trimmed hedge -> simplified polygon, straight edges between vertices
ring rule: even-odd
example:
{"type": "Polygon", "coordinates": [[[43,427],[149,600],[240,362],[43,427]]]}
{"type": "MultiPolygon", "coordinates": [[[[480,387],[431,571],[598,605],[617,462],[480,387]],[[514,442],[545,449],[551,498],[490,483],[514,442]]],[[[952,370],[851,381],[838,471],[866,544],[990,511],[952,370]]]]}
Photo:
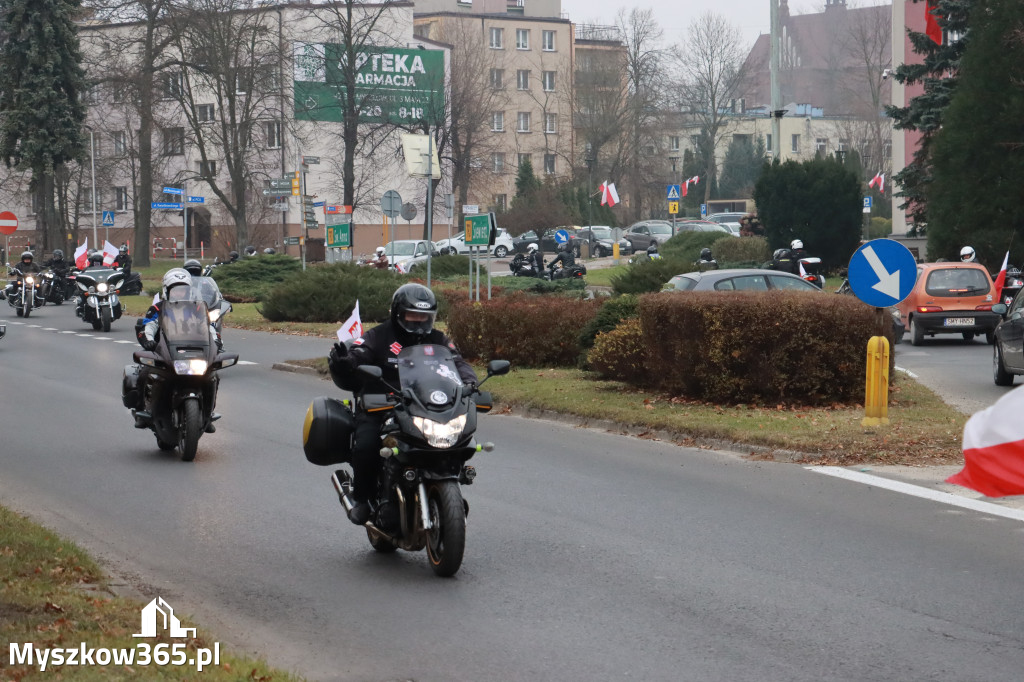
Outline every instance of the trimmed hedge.
{"type": "Polygon", "coordinates": [[[580,352],[578,342],[579,330],[595,317],[600,306],[601,301],[568,301],[564,298],[549,296],[533,296],[517,292],[507,296],[477,303],[456,299],[450,300],[447,320],[448,332],[466,359],[478,360],[504,359],[519,367],[575,366],[580,352]]]}
{"type": "Polygon", "coordinates": [[[771,259],[771,251],[765,238],[753,236],[735,238],[721,239],[715,242],[711,248],[713,256],[721,268],[732,267],[757,267],[771,259]]]}
{"type": "Polygon", "coordinates": [[[610,332],[618,326],[624,319],[637,318],[639,314],[639,298],[634,295],[623,295],[605,300],[594,318],[582,330],[579,337],[579,344],[582,349],[588,349],[592,347],[598,334],[610,332]]]}
{"type": "Polygon", "coordinates": [[[663,285],[676,275],[697,270],[692,261],[677,255],[673,256],[664,256],[660,259],[646,260],[634,264],[621,274],[612,276],[611,283],[614,292],[620,294],[640,294],[660,291],[663,285]]]}
{"type": "Polygon", "coordinates": [[[397,288],[408,281],[407,277],[388,270],[383,270],[346,263],[311,267],[304,273],[300,271],[271,291],[264,299],[258,311],[269,321],[322,322],[341,322],[350,315],[357,299],[360,306],[361,321],[383,321],[387,319],[392,295],[397,288]]]}
{"type": "Polygon", "coordinates": [[[646,345],[643,340],[643,331],[639,318],[628,318],[612,330],[598,334],[587,357],[587,364],[603,376],[638,386],[644,386],[649,384],[646,345]]]}
{"type": "Polygon", "coordinates": [[[262,301],[276,286],[303,270],[301,262],[293,257],[282,254],[262,255],[246,257],[234,263],[222,265],[213,269],[211,275],[217,282],[220,289],[226,300],[233,302],[247,302],[262,301]]]}

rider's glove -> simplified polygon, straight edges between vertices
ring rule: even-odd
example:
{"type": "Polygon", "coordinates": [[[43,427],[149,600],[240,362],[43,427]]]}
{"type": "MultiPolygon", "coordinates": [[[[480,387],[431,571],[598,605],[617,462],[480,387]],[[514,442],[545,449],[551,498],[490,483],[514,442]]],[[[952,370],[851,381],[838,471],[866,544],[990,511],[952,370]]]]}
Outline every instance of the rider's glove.
{"type": "Polygon", "coordinates": [[[329,354],[329,362],[333,364],[341,362],[348,356],[348,349],[342,342],[336,342],[333,346],[329,354]]]}
{"type": "Polygon", "coordinates": [[[144,350],[148,351],[152,351],[156,348],[157,344],[155,340],[147,337],[142,337],[141,344],[144,350]]]}

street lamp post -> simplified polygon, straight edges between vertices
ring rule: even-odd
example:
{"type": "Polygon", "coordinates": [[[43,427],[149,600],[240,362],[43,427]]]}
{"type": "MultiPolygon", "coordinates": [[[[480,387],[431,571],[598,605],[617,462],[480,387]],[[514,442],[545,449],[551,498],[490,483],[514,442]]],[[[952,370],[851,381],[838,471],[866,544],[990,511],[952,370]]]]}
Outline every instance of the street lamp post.
{"type": "MultiPolygon", "coordinates": [[[[679,185],[678,177],[677,162],[679,161],[679,157],[672,156],[670,160],[672,164],[672,177],[674,185],[679,185]]],[[[676,235],[676,223],[677,213],[672,213],[672,234],[676,235]]]]}
{"type": "Polygon", "coordinates": [[[594,166],[596,161],[592,152],[592,149],[588,143],[585,160],[588,170],[588,227],[593,227],[592,208],[592,175],[594,166]]]}
{"type": "Polygon", "coordinates": [[[90,150],[91,172],[91,199],[92,221],[92,227],[94,243],[93,248],[98,247],[98,239],[96,219],[96,195],[95,170],[94,131],[90,128],[89,132],[90,136],[90,150]]]}

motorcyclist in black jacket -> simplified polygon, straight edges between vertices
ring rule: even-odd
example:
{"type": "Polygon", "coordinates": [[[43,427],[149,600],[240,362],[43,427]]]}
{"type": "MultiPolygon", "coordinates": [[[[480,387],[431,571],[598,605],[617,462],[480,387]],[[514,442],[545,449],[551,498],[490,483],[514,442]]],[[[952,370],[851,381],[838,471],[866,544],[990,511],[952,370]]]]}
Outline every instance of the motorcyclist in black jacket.
{"type": "MultiPolygon", "coordinates": [[[[31,251],[26,250],[21,255],[20,261],[12,267],[17,269],[24,275],[34,273],[39,273],[41,269],[38,264],[34,262],[34,257],[31,251]]],[[[16,282],[9,282],[6,286],[3,292],[3,297],[7,297],[11,295],[16,285],[16,282]]]]}
{"type": "Polygon", "coordinates": [[[55,249],[50,258],[43,262],[43,267],[50,268],[62,281],[68,274],[70,267],[64,256],[62,249],[55,249]]]}
{"type": "MultiPolygon", "coordinates": [[[[329,370],[336,385],[344,390],[352,390],[356,395],[393,392],[386,384],[398,386],[397,356],[404,347],[421,344],[447,345],[452,351],[461,379],[465,384],[475,386],[479,381],[472,367],[464,360],[452,341],[442,332],[433,327],[438,308],[434,293],[423,284],[409,283],[398,288],[393,295],[388,321],[365,332],[362,336],[347,344],[335,343],[329,355],[329,370]],[[355,372],[359,365],[378,366],[384,373],[379,381],[355,372]]],[[[355,525],[363,525],[369,520],[371,511],[369,502],[375,495],[382,459],[379,454],[381,445],[380,432],[384,416],[356,409],[351,461],[354,477],[353,496],[357,503],[347,514],[355,525]]]]}
{"type": "Polygon", "coordinates": [[[122,269],[125,275],[125,281],[126,281],[131,272],[132,259],[128,252],[127,244],[122,244],[117,255],[112,263],[113,267],[122,269]]]}
{"type": "Polygon", "coordinates": [[[564,272],[568,268],[575,266],[575,259],[573,251],[568,242],[557,245],[558,252],[555,258],[547,266],[551,271],[552,278],[555,278],[556,265],[561,264],[564,272]]]}

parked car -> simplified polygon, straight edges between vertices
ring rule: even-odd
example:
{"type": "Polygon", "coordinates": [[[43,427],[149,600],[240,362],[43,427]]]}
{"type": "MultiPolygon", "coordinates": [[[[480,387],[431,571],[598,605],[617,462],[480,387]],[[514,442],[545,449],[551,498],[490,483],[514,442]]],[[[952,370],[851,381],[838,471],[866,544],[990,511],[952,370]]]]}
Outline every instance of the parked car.
{"type": "Polygon", "coordinates": [[[1024,374],[1024,296],[1017,295],[1008,307],[1004,302],[993,305],[993,312],[1003,316],[994,333],[993,356],[993,379],[995,384],[1001,386],[1009,386],[1013,384],[1016,375],[1024,374]]]}
{"type": "MultiPolygon", "coordinates": [[[[595,257],[603,257],[612,255],[614,242],[612,228],[607,226],[592,226],[581,228],[576,234],[577,238],[590,244],[590,253],[595,257]]],[[[633,252],[629,241],[623,237],[618,240],[620,254],[625,256],[633,252]]]]}
{"type": "Polygon", "coordinates": [[[988,343],[994,343],[995,330],[1001,319],[999,314],[991,310],[996,301],[993,282],[987,270],[978,263],[943,262],[918,264],[917,277],[911,293],[896,306],[907,324],[911,345],[920,345],[926,336],[941,334],[961,334],[965,341],[971,341],[977,334],[984,334],[988,343]]]}
{"type": "MultiPolygon", "coordinates": [[[[683,232],[713,232],[725,234],[733,234],[729,228],[724,225],[710,221],[700,220],[687,220],[689,221],[677,222],[675,225],[675,230],[677,234],[683,232]]],[[[739,236],[738,228],[734,236],[739,236]]]]}
{"type": "Polygon", "coordinates": [[[742,291],[746,290],[761,291],[789,289],[793,290],[821,292],[819,288],[796,275],[780,271],[757,269],[727,269],[687,273],[674,276],[663,286],[662,291],[742,291]]]}
{"type": "Polygon", "coordinates": [[[628,228],[624,234],[624,238],[630,242],[632,251],[645,251],[654,241],[660,246],[670,239],[673,235],[672,223],[661,220],[649,220],[635,223],[628,228]]]}
{"type": "Polygon", "coordinates": [[[563,229],[569,231],[569,243],[573,246],[574,257],[579,257],[581,252],[581,244],[574,228],[562,227],[546,230],[543,240],[538,240],[536,232],[531,230],[513,238],[514,250],[517,253],[525,253],[528,243],[536,243],[543,252],[548,253],[553,253],[557,251],[557,243],[555,239],[555,231],[563,229]]]}
{"type": "Polygon", "coordinates": [[[396,240],[383,245],[391,266],[402,272],[408,272],[420,267],[425,267],[429,252],[432,258],[440,255],[431,242],[424,240],[396,240]]]}
{"type": "Polygon", "coordinates": [[[738,236],[741,228],[740,220],[748,214],[740,212],[724,212],[722,213],[717,213],[707,216],[706,220],[720,224],[726,227],[728,230],[738,236]]]}
{"type": "MultiPolygon", "coordinates": [[[[434,242],[435,249],[442,255],[451,254],[464,254],[468,255],[470,252],[470,247],[465,244],[465,233],[461,233],[449,239],[444,239],[434,242]]],[[[494,256],[498,258],[504,258],[514,249],[513,239],[504,228],[498,228],[492,251],[494,256]]]]}

